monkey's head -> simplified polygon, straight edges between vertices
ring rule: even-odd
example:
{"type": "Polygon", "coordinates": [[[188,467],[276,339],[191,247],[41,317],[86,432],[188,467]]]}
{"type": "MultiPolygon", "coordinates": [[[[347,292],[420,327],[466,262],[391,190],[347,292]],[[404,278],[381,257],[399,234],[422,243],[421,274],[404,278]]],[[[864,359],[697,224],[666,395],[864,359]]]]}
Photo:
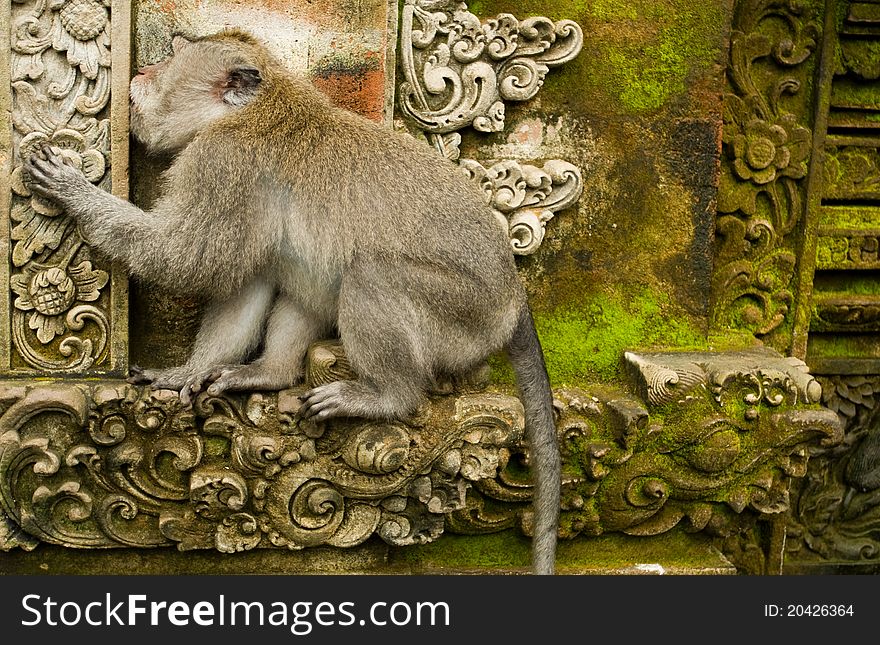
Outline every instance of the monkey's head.
{"type": "Polygon", "coordinates": [[[147,148],[150,153],[176,153],[185,147],[203,130],[217,120],[245,106],[256,97],[265,81],[264,70],[272,66],[266,64],[267,51],[248,35],[235,31],[227,31],[204,39],[189,40],[181,36],[173,37],[171,57],[160,63],[143,68],[131,82],[131,131],[147,148]]]}

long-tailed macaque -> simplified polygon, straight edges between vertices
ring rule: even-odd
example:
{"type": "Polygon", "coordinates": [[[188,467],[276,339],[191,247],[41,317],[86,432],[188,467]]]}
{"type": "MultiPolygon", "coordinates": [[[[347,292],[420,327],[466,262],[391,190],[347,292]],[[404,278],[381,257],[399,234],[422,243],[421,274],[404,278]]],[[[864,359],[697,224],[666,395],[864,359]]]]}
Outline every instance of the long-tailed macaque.
{"type": "Polygon", "coordinates": [[[236,30],[193,41],[176,37],[170,59],[142,70],[131,82],[131,130],[149,151],[174,154],[174,162],[164,177],[164,194],[148,213],[95,187],[56,150],[47,147],[24,161],[32,192],[56,202],[78,221],[82,235],[98,252],[124,263],[135,277],[174,291],[206,294],[211,301],[188,362],[177,368],[141,371],[133,376],[156,387],[178,389],[184,402],[205,388],[213,395],[229,390],[270,390],[290,387],[302,379],[305,355],[310,343],[337,332],[357,378],[318,386],[303,394],[302,417],[321,421],[335,417],[402,418],[415,411],[436,379],[466,372],[500,349],[505,348],[515,371],[524,407],[534,475],[533,568],[539,574],[553,573],[559,504],[560,465],[549,382],[539,342],[506,235],[477,188],[454,165],[414,139],[332,106],[310,83],[287,72],[257,40],[236,30]],[[263,355],[247,363],[259,345],[263,355]]]}

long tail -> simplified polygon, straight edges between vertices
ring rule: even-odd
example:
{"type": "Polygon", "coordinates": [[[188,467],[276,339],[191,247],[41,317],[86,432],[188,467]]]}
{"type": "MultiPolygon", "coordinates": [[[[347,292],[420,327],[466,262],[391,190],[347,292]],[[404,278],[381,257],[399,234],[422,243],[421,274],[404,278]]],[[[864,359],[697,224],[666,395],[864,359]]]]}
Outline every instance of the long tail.
{"type": "Polygon", "coordinates": [[[560,504],[560,457],[552,405],[552,393],[540,343],[529,307],[524,305],[512,338],[507,348],[507,352],[515,372],[522,402],[524,407],[526,436],[530,444],[534,491],[533,499],[534,513],[532,560],[534,573],[547,575],[554,574],[557,532],[560,504]]]}

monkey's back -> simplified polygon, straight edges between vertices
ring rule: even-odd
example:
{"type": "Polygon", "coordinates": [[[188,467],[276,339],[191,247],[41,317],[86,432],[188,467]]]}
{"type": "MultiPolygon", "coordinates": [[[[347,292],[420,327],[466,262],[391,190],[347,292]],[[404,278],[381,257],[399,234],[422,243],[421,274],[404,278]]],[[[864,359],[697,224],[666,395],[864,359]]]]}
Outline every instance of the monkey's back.
{"type": "MultiPolygon", "coordinates": [[[[342,281],[352,269],[363,270],[368,266],[374,283],[381,280],[390,304],[393,291],[403,291],[420,325],[433,329],[434,345],[464,337],[495,350],[508,339],[525,296],[517,276],[507,236],[478,188],[460,169],[421,142],[346,111],[331,106],[315,89],[292,80],[278,85],[206,135],[241,142],[230,153],[252,156],[242,162],[265,170],[266,176],[279,178],[274,191],[284,196],[289,237],[302,260],[288,257],[285,262],[309,269],[322,268],[306,279],[335,284],[336,273],[342,281]]],[[[277,227],[275,209],[257,204],[252,218],[255,229],[277,227]]]]}

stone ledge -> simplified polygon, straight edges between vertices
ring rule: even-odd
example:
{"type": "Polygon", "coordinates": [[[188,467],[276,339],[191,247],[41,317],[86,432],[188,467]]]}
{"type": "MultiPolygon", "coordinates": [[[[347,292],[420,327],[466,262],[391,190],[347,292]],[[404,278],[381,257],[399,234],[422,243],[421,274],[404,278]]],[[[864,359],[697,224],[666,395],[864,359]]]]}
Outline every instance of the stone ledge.
{"type": "MultiPolygon", "coordinates": [[[[471,390],[436,396],[407,423],[348,420],[317,426],[297,418],[299,389],[218,397],[200,396],[191,410],[183,407],[173,391],[151,391],[116,381],[21,381],[0,383],[0,544],[4,550],[33,548],[40,542],[82,549],[177,546],[179,550],[210,549],[228,553],[274,548],[355,547],[375,536],[394,547],[431,543],[444,532],[485,535],[516,527],[529,534],[531,493],[521,403],[508,393],[483,391],[478,379],[464,385],[471,390]]],[[[608,388],[556,390],[558,437],[563,455],[561,538],[622,533],[638,536],[660,535],[676,527],[723,537],[735,533],[756,516],[774,516],[787,510],[789,478],[803,475],[810,443],[840,441],[838,416],[811,403],[815,381],[798,365],[773,353],[751,354],[628,354],[645,400],[608,388]],[[651,387],[678,382],[676,396],[651,396],[651,387]]],[[[310,385],[344,376],[347,369],[339,345],[324,342],[311,349],[307,372],[310,385]]]]}

